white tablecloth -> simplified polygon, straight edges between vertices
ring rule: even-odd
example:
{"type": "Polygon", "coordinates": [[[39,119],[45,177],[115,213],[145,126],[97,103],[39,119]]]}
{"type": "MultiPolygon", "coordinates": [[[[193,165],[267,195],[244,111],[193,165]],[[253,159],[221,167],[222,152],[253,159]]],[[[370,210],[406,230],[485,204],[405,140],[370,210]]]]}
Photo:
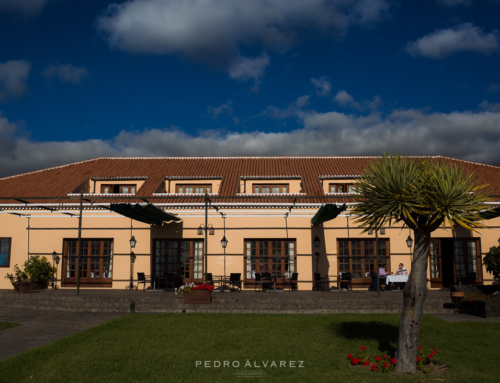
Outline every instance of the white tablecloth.
{"type": "Polygon", "coordinates": [[[408,280],[408,275],[388,275],[386,278],[386,282],[389,283],[389,282],[394,283],[406,283],[408,280]]]}

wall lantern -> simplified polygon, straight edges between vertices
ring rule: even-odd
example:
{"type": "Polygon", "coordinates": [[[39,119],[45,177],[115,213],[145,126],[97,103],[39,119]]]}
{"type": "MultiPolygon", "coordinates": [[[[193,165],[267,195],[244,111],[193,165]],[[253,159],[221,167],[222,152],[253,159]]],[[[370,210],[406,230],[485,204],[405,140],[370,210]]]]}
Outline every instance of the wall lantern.
{"type": "Polygon", "coordinates": [[[197,229],[197,233],[198,235],[202,235],[203,233],[203,227],[201,224],[197,229]]]}
{"type": "Polygon", "coordinates": [[[224,235],[221,241],[221,244],[224,249],[227,247],[228,241],[224,235]]]}
{"type": "Polygon", "coordinates": [[[214,235],[214,229],[212,224],[209,224],[209,233],[210,235],[214,235]]]}
{"type": "Polygon", "coordinates": [[[55,250],[52,254],[53,261],[55,261],[57,256],[57,254],[55,250]]]}
{"type": "Polygon", "coordinates": [[[137,242],[134,236],[132,236],[130,240],[130,246],[131,248],[135,248],[137,242]]]}
{"type": "Polygon", "coordinates": [[[410,235],[409,235],[406,241],[408,247],[411,248],[413,244],[413,240],[410,235]]]}
{"type": "Polygon", "coordinates": [[[314,245],[315,247],[319,247],[320,245],[320,240],[318,236],[316,235],[314,239],[314,245]]]}

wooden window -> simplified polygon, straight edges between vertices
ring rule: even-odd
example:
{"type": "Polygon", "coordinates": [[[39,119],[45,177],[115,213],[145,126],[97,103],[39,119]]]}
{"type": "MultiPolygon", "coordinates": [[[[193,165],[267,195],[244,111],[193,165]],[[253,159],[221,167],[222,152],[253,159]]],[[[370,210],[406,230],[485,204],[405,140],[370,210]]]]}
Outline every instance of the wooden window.
{"type": "Polygon", "coordinates": [[[11,244],[11,238],[0,238],[0,267],[10,267],[11,244]]]}
{"type": "Polygon", "coordinates": [[[177,285],[189,282],[202,282],[204,278],[203,269],[203,261],[204,257],[202,240],[185,240],[163,239],[155,239],[154,244],[153,275],[161,277],[168,273],[174,273],[177,285]]]}
{"type": "Polygon", "coordinates": [[[118,184],[114,185],[101,185],[101,194],[108,194],[112,193],[117,194],[135,194],[136,190],[136,186],[135,184],[125,185],[121,184],[118,184]]]}
{"type": "Polygon", "coordinates": [[[329,193],[357,193],[358,191],[358,186],[353,184],[346,184],[330,183],[329,186],[329,193]]]}
{"type": "Polygon", "coordinates": [[[292,273],[296,272],[296,251],[295,240],[272,240],[267,239],[263,240],[245,240],[245,280],[253,281],[255,278],[255,273],[268,273],[277,278],[279,284],[279,279],[286,278],[291,278],[292,273]]]}
{"type": "Polygon", "coordinates": [[[209,184],[179,184],[181,185],[176,185],[176,193],[184,194],[200,194],[211,193],[211,185],[209,184]]]}
{"type": "Polygon", "coordinates": [[[275,194],[288,193],[289,191],[289,184],[254,184],[253,187],[253,193],[262,194],[275,194]]]}
{"type": "MultiPolygon", "coordinates": [[[[81,261],[80,268],[80,282],[82,286],[96,286],[111,287],[112,281],[113,239],[82,239],[81,261]]],[[[77,278],[78,239],[65,239],[63,246],[63,286],[76,286],[77,278]]]]}
{"type": "MultiPolygon", "coordinates": [[[[339,272],[348,272],[352,273],[353,282],[362,283],[370,283],[372,273],[377,271],[375,267],[376,262],[375,249],[375,240],[355,239],[342,239],[338,241],[338,268],[339,272]]],[[[379,267],[385,264],[388,266],[388,272],[390,271],[389,252],[389,240],[383,239],[379,239],[378,243],[379,263],[379,267]]]]}
{"type": "Polygon", "coordinates": [[[481,280],[481,260],[480,243],[478,239],[456,239],[454,242],[454,254],[455,274],[457,278],[464,278],[470,273],[476,273],[476,280],[481,280]]]}

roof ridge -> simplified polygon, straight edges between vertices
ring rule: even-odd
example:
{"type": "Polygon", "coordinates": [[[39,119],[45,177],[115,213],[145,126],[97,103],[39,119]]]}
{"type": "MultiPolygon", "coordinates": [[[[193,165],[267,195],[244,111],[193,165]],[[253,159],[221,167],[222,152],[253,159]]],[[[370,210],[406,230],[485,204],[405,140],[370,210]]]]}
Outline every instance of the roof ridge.
{"type": "Polygon", "coordinates": [[[459,161],[476,165],[480,165],[490,167],[496,168],[496,169],[500,168],[500,166],[498,166],[487,164],[477,162],[466,160],[455,158],[446,156],[442,156],[440,155],[437,157],[445,158],[457,161],[459,161]]]}
{"type": "MultiPolygon", "coordinates": [[[[173,156],[167,157],[163,156],[155,156],[153,157],[99,157],[99,159],[122,160],[120,159],[129,160],[160,159],[186,160],[193,159],[335,159],[358,158],[381,158],[384,156],[222,156],[218,157],[210,156],[202,157],[198,156],[186,157],[177,157],[173,156]]],[[[425,156],[421,155],[419,156],[402,156],[409,158],[429,158],[440,157],[438,156],[425,156]]]]}
{"type": "Polygon", "coordinates": [[[106,157],[98,157],[96,158],[79,161],[67,164],[51,167],[38,170],[19,174],[14,175],[0,178],[0,181],[3,180],[20,177],[23,176],[42,172],[70,166],[88,162],[94,161],[105,158],[106,157]]]}

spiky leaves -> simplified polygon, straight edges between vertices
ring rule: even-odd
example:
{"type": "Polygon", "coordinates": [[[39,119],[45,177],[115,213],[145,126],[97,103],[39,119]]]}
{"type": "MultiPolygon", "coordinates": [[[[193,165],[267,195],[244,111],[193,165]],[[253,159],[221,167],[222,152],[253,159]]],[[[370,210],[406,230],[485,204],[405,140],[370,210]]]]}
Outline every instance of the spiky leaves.
{"type": "Polygon", "coordinates": [[[485,203],[488,198],[488,192],[483,191],[486,185],[478,186],[474,174],[466,171],[446,161],[429,158],[409,158],[384,154],[381,160],[371,162],[358,182],[357,182],[360,194],[360,203],[352,213],[361,215],[356,222],[366,231],[370,229],[377,229],[402,221],[411,228],[430,233],[436,229],[442,224],[452,226],[457,224],[472,230],[481,227],[485,227],[480,221],[479,211],[486,209],[485,203]]]}

